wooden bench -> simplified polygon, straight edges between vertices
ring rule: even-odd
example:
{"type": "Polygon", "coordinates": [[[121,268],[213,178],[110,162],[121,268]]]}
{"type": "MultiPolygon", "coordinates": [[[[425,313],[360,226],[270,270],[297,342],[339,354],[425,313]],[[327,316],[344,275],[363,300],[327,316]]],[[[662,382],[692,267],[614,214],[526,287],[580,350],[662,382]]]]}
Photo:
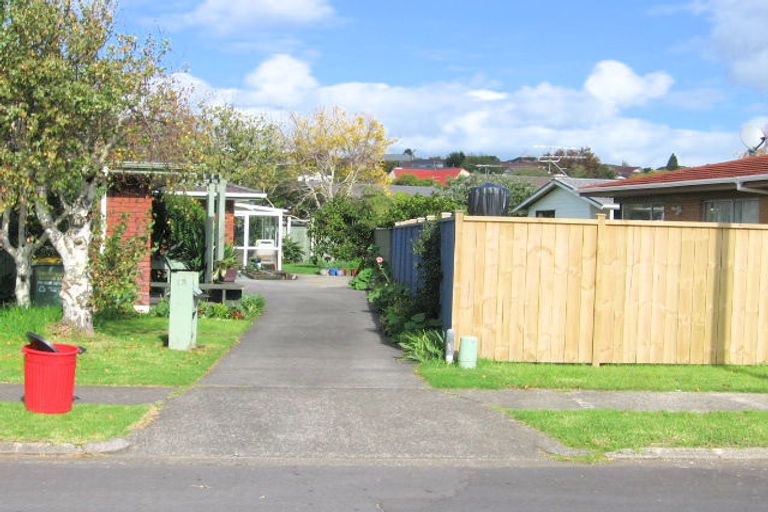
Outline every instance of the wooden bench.
{"type": "MultiPolygon", "coordinates": [[[[208,295],[209,302],[220,302],[230,305],[238,303],[241,300],[244,286],[238,283],[224,282],[222,283],[200,283],[199,288],[208,295]]],[[[158,289],[162,290],[162,296],[165,297],[170,293],[170,282],[150,282],[150,289],[158,289]]]]}

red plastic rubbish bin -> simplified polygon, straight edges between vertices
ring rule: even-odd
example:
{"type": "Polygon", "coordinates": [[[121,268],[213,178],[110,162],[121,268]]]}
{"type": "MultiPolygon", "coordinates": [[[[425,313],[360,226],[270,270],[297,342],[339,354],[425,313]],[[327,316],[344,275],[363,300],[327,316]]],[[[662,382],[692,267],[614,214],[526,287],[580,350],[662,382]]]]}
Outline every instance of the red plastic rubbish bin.
{"type": "Polygon", "coordinates": [[[22,350],[24,357],[24,401],[26,409],[34,413],[53,414],[63,414],[71,411],[74,395],[74,387],[77,357],[80,351],[79,347],[65,344],[54,344],[57,352],[40,351],[35,349],[30,345],[24,346],[22,350]]]}

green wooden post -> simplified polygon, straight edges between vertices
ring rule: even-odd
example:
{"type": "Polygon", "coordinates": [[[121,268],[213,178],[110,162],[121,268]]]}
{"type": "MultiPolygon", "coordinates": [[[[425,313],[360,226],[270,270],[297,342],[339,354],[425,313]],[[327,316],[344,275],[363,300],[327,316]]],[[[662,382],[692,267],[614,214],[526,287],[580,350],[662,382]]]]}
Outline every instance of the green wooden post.
{"type": "Polygon", "coordinates": [[[227,179],[220,179],[217,188],[217,207],[218,209],[216,219],[217,223],[216,232],[216,260],[220,260],[224,258],[224,250],[226,242],[226,197],[227,179]]]}
{"type": "Polygon", "coordinates": [[[204,257],[205,263],[205,282],[211,282],[212,280],[214,257],[214,227],[216,188],[213,180],[215,179],[213,175],[209,175],[206,179],[207,191],[207,199],[206,203],[207,209],[207,213],[205,229],[205,253],[204,257]]]}
{"type": "Polygon", "coordinates": [[[197,272],[183,271],[171,272],[170,308],[168,336],[168,347],[173,350],[188,350],[196,346],[197,326],[197,310],[196,297],[199,292],[199,278],[197,272]]]}

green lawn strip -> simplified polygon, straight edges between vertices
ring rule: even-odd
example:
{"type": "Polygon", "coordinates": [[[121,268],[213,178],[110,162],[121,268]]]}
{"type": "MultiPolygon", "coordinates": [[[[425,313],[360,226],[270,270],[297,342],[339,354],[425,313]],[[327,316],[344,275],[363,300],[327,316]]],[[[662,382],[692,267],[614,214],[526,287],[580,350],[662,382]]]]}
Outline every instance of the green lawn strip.
{"type": "Polygon", "coordinates": [[[672,447],[739,448],[768,446],[768,411],[716,412],[701,413],[683,412],[643,412],[606,409],[580,410],[518,410],[506,409],[510,416],[560,440],[564,445],[574,448],[585,448],[601,453],[624,449],[637,449],[647,447],[672,447]]]}
{"type": "MultiPolygon", "coordinates": [[[[78,337],[58,338],[52,341],[85,346],[88,351],[78,358],[76,382],[81,385],[137,385],[178,386],[190,384],[205,374],[214,363],[237,342],[238,338],[251,325],[249,321],[209,319],[200,319],[198,325],[198,347],[190,352],[168,350],[164,345],[168,327],[168,319],[139,315],[124,318],[96,321],[96,334],[92,337],[78,337]]],[[[23,360],[20,351],[25,342],[22,335],[9,338],[0,333],[0,382],[10,382],[19,383],[23,381],[23,360]]],[[[48,333],[42,329],[43,335],[48,333]]]]}
{"type": "Polygon", "coordinates": [[[433,387],[441,388],[474,389],[536,388],[563,389],[678,391],[748,392],[761,393],[768,392],[768,365],[752,366],[655,365],[603,365],[596,368],[589,365],[509,363],[480,360],[475,370],[462,369],[455,365],[447,365],[441,361],[428,362],[420,365],[418,371],[433,387]]]}
{"type": "Polygon", "coordinates": [[[41,442],[82,444],[88,442],[99,441],[127,435],[132,425],[138,424],[151,409],[152,405],[112,405],[80,404],[74,405],[71,413],[55,415],[37,414],[28,412],[21,403],[0,402],[0,441],[17,442],[41,442]]]}
{"type": "Polygon", "coordinates": [[[296,263],[292,264],[284,263],[282,267],[283,271],[294,274],[318,274],[321,266],[315,265],[308,263],[296,263]]]}
{"type": "Polygon", "coordinates": [[[321,268],[332,268],[355,269],[359,267],[360,263],[359,261],[338,261],[336,262],[327,263],[316,265],[309,263],[284,263],[282,267],[285,272],[296,274],[318,274],[321,268]]]}

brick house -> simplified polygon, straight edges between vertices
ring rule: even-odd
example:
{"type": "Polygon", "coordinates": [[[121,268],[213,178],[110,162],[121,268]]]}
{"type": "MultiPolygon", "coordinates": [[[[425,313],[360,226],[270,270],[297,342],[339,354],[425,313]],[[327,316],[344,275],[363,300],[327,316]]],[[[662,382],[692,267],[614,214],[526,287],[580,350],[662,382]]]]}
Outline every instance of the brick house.
{"type": "Polygon", "coordinates": [[[768,223],[768,156],[755,156],[741,159],[666,172],[653,173],[622,181],[586,186],[579,189],[581,195],[589,197],[610,195],[621,207],[621,218],[631,220],[702,221],[713,222],[768,223]]]}
{"type": "MultiPolygon", "coordinates": [[[[123,236],[127,238],[146,232],[149,228],[152,220],[152,212],[155,189],[151,176],[162,172],[166,167],[158,164],[125,162],[119,169],[109,170],[113,177],[108,191],[102,198],[100,207],[102,218],[107,221],[101,226],[107,236],[111,234],[116,225],[126,218],[126,230],[123,236]]],[[[225,238],[227,244],[233,244],[235,232],[235,202],[240,201],[266,198],[265,193],[234,184],[227,184],[227,190],[225,226],[225,238]]],[[[152,264],[150,251],[139,264],[139,298],[136,303],[137,309],[147,309],[150,303],[150,288],[152,264]]],[[[197,187],[178,192],[205,201],[207,195],[204,187],[197,187]]],[[[147,250],[151,241],[147,241],[147,250]]]]}

